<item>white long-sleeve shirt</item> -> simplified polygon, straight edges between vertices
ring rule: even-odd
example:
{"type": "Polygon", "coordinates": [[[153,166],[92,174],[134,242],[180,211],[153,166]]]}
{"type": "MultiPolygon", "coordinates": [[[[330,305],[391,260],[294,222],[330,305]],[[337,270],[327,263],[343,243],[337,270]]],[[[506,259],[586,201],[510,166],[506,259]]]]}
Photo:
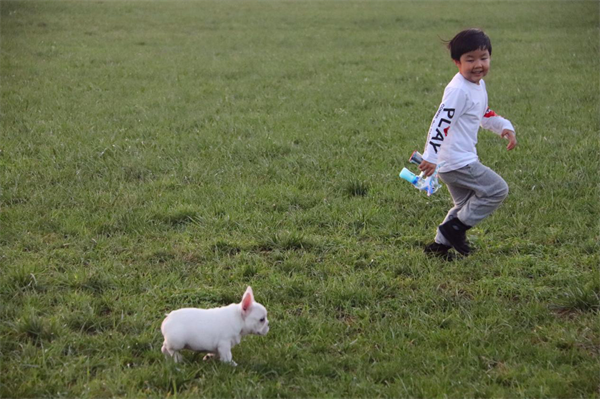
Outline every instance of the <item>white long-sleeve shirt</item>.
{"type": "Polygon", "coordinates": [[[478,160],[476,148],[478,131],[480,126],[499,135],[506,129],[514,131],[514,127],[509,120],[497,115],[488,108],[488,98],[485,83],[482,79],[479,84],[473,83],[464,78],[461,74],[457,73],[445,89],[441,105],[434,117],[429,130],[426,146],[423,155],[423,159],[434,164],[445,162],[438,171],[447,172],[458,169],[478,160]]]}

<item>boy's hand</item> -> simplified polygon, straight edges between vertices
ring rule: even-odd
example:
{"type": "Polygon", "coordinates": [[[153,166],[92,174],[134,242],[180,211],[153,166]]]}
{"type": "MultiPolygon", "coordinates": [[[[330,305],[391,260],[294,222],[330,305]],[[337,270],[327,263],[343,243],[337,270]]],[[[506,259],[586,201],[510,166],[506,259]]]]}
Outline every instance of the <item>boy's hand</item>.
{"type": "Polygon", "coordinates": [[[435,171],[437,165],[424,160],[423,160],[419,166],[418,167],[425,175],[427,177],[431,176],[435,171]]]}
{"type": "Polygon", "coordinates": [[[515,148],[517,144],[517,142],[515,132],[507,129],[504,129],[501,134],[501,137],[509,140],[509,142],[507,146],[507,150],[511,150],[515,148]]]}

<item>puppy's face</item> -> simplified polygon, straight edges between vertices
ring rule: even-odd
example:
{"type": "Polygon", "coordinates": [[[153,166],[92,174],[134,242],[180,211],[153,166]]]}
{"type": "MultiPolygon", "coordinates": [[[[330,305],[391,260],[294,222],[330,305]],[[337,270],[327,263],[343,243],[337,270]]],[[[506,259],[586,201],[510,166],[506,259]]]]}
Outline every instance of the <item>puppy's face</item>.
{"type": "Polygon", "coordinates": [[[267,309],[261,304],[254,301],[254,299],[251,287],[248,287],[242,299],[241,308],[242,306],[242,317],[244,321],[244,334],[266,335],[269,330],[269,322],[267,318],[267,309]]]}
{"type": "Polygon", "coordinates": [[[269,323],[267,317],[267,312],[266,308],[262,305],[258,303],[254,302],[250,308],[248,313],[245,319],[245,326],[246,330],[249,334],[264,335],[268,334],[269,328],[269,323]]]}

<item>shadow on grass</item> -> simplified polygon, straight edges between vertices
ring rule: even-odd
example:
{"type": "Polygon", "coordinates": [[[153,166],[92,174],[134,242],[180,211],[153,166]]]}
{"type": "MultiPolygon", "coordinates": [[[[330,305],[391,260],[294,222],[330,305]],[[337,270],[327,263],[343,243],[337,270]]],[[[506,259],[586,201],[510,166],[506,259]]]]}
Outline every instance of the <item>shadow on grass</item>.
{"type": "Polygon", "coordinates": [[[557,303],[550,305],[550,309],[560,314],[565,315],[580,312],[585,312],[600,313],[600,283],[597,281],[592,283],[587,284],[583,287],[573,287],[568,289],[563,295],[557,303]]]}

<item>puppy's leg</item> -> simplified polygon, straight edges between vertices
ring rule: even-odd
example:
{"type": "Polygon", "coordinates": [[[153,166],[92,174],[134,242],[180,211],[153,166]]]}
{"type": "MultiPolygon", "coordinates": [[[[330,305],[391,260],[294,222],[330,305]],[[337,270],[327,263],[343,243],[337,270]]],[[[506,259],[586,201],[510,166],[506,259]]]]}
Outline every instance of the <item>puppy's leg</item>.
{"type": "Polygon", "coordinates": [[[218,345],[218,352],[220,360],[224,362],[228,363],[233,366],[237,366],[237,364],[232,360],[231,345],[228,343],[223,343],[218,345]]]}
{"type": "Polygon", "coordinates": [[[175,351],[173,353],[173,358],[175,363],[180,363],[183,359],[182,355],[179,352],[175,351]]]}
{"type": "Polygon", "coordinates": [[[203,357],[203,361],[206,361],[211,360],[215,358],[215,354],[213,353],[208,353],[203,357]]]}

